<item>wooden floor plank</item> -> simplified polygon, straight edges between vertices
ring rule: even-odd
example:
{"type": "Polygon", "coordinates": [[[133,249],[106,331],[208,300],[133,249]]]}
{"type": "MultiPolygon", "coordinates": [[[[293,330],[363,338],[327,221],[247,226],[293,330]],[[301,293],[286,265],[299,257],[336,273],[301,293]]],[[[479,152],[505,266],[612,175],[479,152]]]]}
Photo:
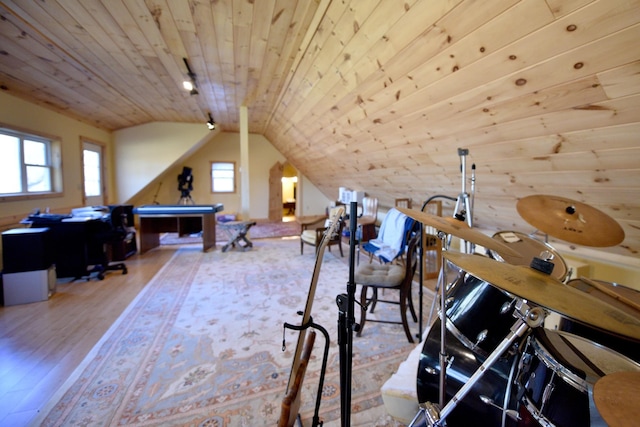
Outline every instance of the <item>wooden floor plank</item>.
{"type": "Polygon", "coordinates": [[[80,280],[69,283],[60,283],[56,293],[48,301],[0,308],[0,425],[25,426],[36,416],[37,412],[62,385],[84,358],[144,287],[174,254],[176,246],[164,246],[151,251],[142,256],[135,255],[127,260],[128,274],[123,276],[120,272],[109,272],[103,281],[93,279],[89,281],[80,280]]]}

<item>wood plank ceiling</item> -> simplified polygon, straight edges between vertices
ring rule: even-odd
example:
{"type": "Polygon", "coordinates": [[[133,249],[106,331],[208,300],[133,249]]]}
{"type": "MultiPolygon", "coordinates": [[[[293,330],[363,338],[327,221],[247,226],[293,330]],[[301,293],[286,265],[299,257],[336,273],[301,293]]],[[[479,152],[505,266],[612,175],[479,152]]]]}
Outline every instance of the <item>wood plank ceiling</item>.
{"type": "Polygon", "coordinates": [[[238,106],[248,106],[250,132],[264,134],[289,161],[330,197],[336,197],[339,186],[365,191],[390,206],[396,197],[411,197],[419,204],[436,193],[456,197],[462,188],[458,148],[468,148],[467,164],[476,164],[475,225],[490,230],[534,231],[518,214],[515,206],[520,198],[536,194],[553,194],[586,203],[614,218],[627,234],[623,243],[603,251],[640,258],[640,0],[213,0],[62,0],[28,1],[0,1],[0,83],[3,90],[111,131],[152,121],[205,122],[210,111],[223,130],[238,131],[238,106]],[[198,95],[190,96],[181,86],[187,75],[184,57],[197,77],[198,95]]]}

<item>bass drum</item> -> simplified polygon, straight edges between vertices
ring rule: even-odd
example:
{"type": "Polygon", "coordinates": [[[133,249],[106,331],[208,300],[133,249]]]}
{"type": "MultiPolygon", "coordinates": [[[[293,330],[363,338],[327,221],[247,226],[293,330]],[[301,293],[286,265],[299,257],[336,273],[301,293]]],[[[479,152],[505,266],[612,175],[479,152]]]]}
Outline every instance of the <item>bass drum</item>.
{"type": "Polygon", "coordinates": [[[518,427],[542,426],[547,427],[573,427],[597,425],[606,425],[598,413],[592,398],[593,387],[598,379],[615,372],[626,371],[640,371],[640,365],[624,355],[580,337],[569,333],[538,328],[529,336],[518,366],[516,394],[517,409],[520,417],[518,427]]]}
{"type": "MultiPolygon", "coordinates": [[[[640,311],[636,309],[629,304],[621,301],[621,299],[629,301],[633,304],[640,306],[640,292],[618,284],[599,280],[579,278],[568,281],[566,285],[588,294],[609,305],[627,313],[632,316],[640,317],[640,311]]],[[[575,335],[582,336],[627,356],[640,363],[640,342],[631,338],[624,337],[598,329],[589,326],[563,317],[561,317],[558,325],[558,329],[564,331],[569,332],[575,335]]]]}
{"type": "MultiPolygon", "coordinates": [[[[516,371],[516,365],[519,355],[512,347],[489,368],[463,399],[458,402],[455,408],[446,419],[446,425],[450,427],[460,426],[460,427],[485,425],[486,426],[498,426],[509,425],[502,411],[489,403],[485,403],[481,396],[489,398],[496,405],[503,407],[514,407],[516,402],[511,399],[510,381],[516,371]]],[[[438,318],[432,326],[425,342],[420,356],[417,377],[417,396],[420,403],[432,402],[439,404],[440,362],[441,322],[438,318]]],[[[446,335],[446,351],[449,362],[446,369],[446,404],[470,378],[487,358],[469,349],[447,330],[446,335]]]]}
{"type": "Polygon", "coordinates": [[[531,238],[525,234],[515,231],[501,231],[494,234],[492,238],[510,247],[522,256],[518,257],[507,254],[501,254],[494,250],[489,250],[488,253],[494,259],[514,265],[522,265],[529,266],[534,257],[539,257],[546,252],[552,255],[551,261],[554,265],[551,276],[562,282],[567,278],[568,272],[568,268],[565,261],[555,249],[548,244],[531,238]]]}
{"type": "Polygon", "coordinates": [[[515,320],[513,313],[515,303],[514,299],[494,286],[461,270],[459,276],[448,286],[445,304],[446,304],[447,328],[461,343],[471,350],[479,353],[485,357],[493,351],[497,346],[508,334],[515,320]]]}

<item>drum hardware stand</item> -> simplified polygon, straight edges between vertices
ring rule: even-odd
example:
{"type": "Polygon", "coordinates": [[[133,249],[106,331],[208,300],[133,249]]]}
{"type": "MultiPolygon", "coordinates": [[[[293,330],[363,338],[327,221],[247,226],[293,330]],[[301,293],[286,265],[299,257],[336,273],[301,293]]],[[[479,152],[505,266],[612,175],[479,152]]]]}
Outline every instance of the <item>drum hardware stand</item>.
{"type": "MultiPolygon", "coordinates": [[[[426,200],[421,209],[424,212],[426,205],[431,201],[437,198],[444,198],[456,202],[454,210],[454,217],[462,221],[466,221],[470,228],[473,224],[473,207],[475,192],[475,173],[476,165],[472,164],[471,185],[471,194],[466,192],[466,157],[469,153],[469,149],[464,149],[458,148],[458,152],[461,162],[461,170],[462,174],[461,181],[461,192],[456,199],[448,196],[440,195],[433,196],[426,200]]],[[[424,256],[423,252],[424,242],[422,241],[424,224],[421,224],[420,232],[421,234],[421,240],[419,256],[420,265],[419,272],[420,283],[419,296],[419,309],[420,313],[419,320],[419,328],[418,339],[422,341],[422,330],[423,332],[422,317],[423,295],[422,285],[424,278],[424,256]]],[[[473,243],[469,242],[465,242],[465,253],[472,253],[474,249],[473,243]]],[[[430,323],[435,302],[434,298],[429,317],[429,323],[430,323]]],[[[447,236],[446,248],[450,247],[451,236],[447,236]]],[[[437,293],[442,283],[439,275],[436,293],[437,293]]],[[[444,257],[440,266],[444,267],[444,257]]],[[[443,251],[446,245],[443,242],[443,251]]]]}
{"type": "Polygon", "coordinates": [[[506,409],[496,404],[492,399],[487,396],[483,395],[478,396],[482,402],[488,405],[500,410],[501,411],[507,416],[516,421],[518,421],[521,419],[517,411],[515,410],[510,409],[506,409]]]}
{"type": "Polygon", "coordinates": [[[546,311],[540,307],[531,308],[519,297],[514,314],[517,318],[509,333],[468,380],[451,399],[446,405],[441,404],[439,405],[429,402],[421,403],[419,411],[410,425],[412,427],[422,413],[429,426],[436,427],[441,427],[448,416],[456,408],[458,401],[463,399],[481,377],[515,341],[531,328],[538,327],[542,325],[546,316],[546,311]]]}
{"type": "MultiPolygon", "coordinates": [[[[351,414],[351,391],[353,348],[353,332],[359,330],[359,325],[355,323],[354,311],[355,299],[355,257],[357,221],[357,215],[350,215],[350,237],[349,278],[347,284],[347,293],[338,295],[335,299],[339,309],[338,328],[338,339],[340,363],[341,418],[341,427],[349,427],[351,414]]],[[[351,201],[350,206],[351,212],[357,212],[357,202],[351,201]]]]}
{"type": "MultiPolygon", "coordinates": [[[[424,281],[424,249],[425,243],[423,239],[424,235],[424,224],[420,223],[420,227],[419,231],[420,235],[419,256],[419,281],[420,285],[419,290],[419,317],[418,333],[416,336],[420,342],[422,341],[423,325],[423,287],[422,285],[424,281]]],[[[454,201],[457,199],[444,195],[436,195],[427,199],[423,204],[420,211],[424,212],[427,205],[432,201],[438,198],[442,198],[454,201]]],[[[441,258],[441,268],[436,285],[435,292],[437,294],[441,285],[442,281],[441,275],[444,258],[441,258]]],[[[434,299],[432,303],[427,324],[430,324],[436,299],[434,299]]],[[[441,244],[443,250],[445,248],[445,244],[441,238],[442,243],[441,244]]]]}
{"type": "MultiPolygon", "coordinates": [[[[455,207],[454,213],[454,217],[462,221],[465,221],[471,229],[473,226],[473,209],[472,202],[474,198],[475,186],[475,164],[472,165],[472,175],[471,182],[472,194],[467,193],[466,188],[466,157],[469,153],[469,149],[464,149],[458,148],[458,152],[461,162],[461,171],[462,175],[461,180],[461,192],[458,196],[455,207]]],[[[465,253],[473,253],[474,249],[474,244],[470,242],[465,242],[465,253]]]]}
{"type": "MultiPolygon", "coordinates": [[[[323,386],[325,375],[328,356],[330,339],[327,330],[319,324],[314,323],[312,317],[309,317],[309,321],[305,324],[299,326],[290,324],[285,322],[284,324],[284,328],[300,331],[308,329],[310,327],[319,330],[323,335],[325,339],[325,345],[324,350],[321,370],[319,378],[318,388],[313,419],[312,423],[312,427],[322,426],[323,424],[319,417],[319,411],[321,402],[323,386]]],[[[282,351],[286,350],[285,338],[284,337],[285,332],[283,328],[283,338],[282,351]]],[[[298,314],[303,315],[303,311],[299,311],[298,314]]]]}

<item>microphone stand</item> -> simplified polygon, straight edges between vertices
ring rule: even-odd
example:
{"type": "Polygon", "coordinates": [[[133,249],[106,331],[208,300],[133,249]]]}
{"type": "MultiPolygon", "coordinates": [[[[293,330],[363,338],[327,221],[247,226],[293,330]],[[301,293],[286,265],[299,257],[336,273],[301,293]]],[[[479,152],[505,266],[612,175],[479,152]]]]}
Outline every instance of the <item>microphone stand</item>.
{"type": "Polygon", "coordinates": [[[350,202],[350,245],[349,268],[349,277],[347,285],[347,293],[338,295],[336,301],[339,309],[338,326],[338,339],[340,363],[341,416],[341,427],[350,427],[351,407],[351,387],[352,373],[353,345],[353,331],[358,329],[358,325],[355,324],[354,312],[355,298],[355,290],[356,286],[354,277],[355,273],[355,238],[357,227],[357,207],[357,202],[350,202]]]}

